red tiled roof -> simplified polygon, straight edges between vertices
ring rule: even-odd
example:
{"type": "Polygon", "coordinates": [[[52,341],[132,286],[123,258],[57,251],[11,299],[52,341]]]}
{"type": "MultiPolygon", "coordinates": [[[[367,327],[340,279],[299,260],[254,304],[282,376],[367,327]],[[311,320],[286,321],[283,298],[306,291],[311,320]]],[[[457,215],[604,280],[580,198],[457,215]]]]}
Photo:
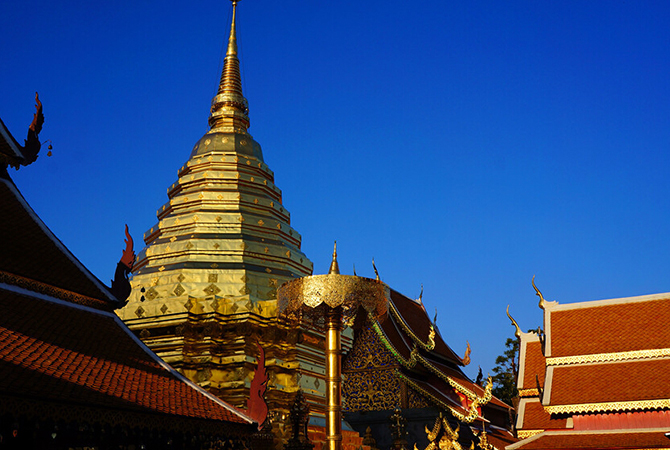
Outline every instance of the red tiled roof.
{"type": "Polygon", "coordinates": [[[459,413],[465,415],[469,412],[462,406],[459,398],[451,387],[446,382],[435,377],[429,377],[429,380],[420,378],[415,374],[411,375],[404,374],[405,379],[409,382],[410,386],[431,397],[451,407],[459,413]]]}
{"type": "Polygon", "coordinates": [[[528,450],[579,449],[631,449],[654,448],[669,448],[670,440],[664,436],[666,429],[660,430],[635,430],[628,432],[597,432],[551,431],[542,433],[522,441],[507,448],[528,450]]]}
{"type": "MultiPolygon", "coordinates": [[[[111,302],[116,301],[106,287],[86,269],[48,229],[27,204],[10,179],[0,176],[0,209],[2,216],[0,223],[0,271],[33,281],[80,294],[97,300],[96,305],[89,301],[89,306],[96,306],[103,309],[110,309],[111,302]]],[[[110,275],[112,275],[117,261],[110,261],[110,275]]],[[[3,277],[3,282],[10,282],[3,277]]]]}
{"type": "Polygon", "coordinates": [[[565,429],[567,420],[566,418],[559,418],[553,417],[545,411],[538,398],[532,398],[534,399],[522,400],[524,403],[522,429],[527,430],[540,430],[561,429],[565,429]]]}
{"type": "Polygon", "coordinates": [[[666,374],[670,372],[670,360],[665,358],[660,360],[643,360],[603,364],[559,366],[554,367],[553,371],[549,401],[552,406],[559,405],[611,402],[633,401],[657,399],[670,399],[670,384],[667,383],[666,374]]]}
{"type": "Polygon", "coordinates": [[[551,328],[550,333],[552,357],[629,351],[670,347],[670,329],[667,325],[670,321],[670,298],[656,300],[606,304],[595,302],[594,306],[569,308],[564,310],[559,308],[550,311],[551,328]]]}
{"type": "MultiPolygon", "coordinates": [[[[459,369],[455,369],[430,359],[427,362],[439,370],[442,374],[451,378],[459,384],[476,394],[479,398],[483,397],[485,393],[483,388],[473,382],[459,369]]],[[[507,409],[509,406],[494,396],[489,403],[507,409]]]]}
{"type": "Polygon", "coordinates": [[[153,414],[169,414],[175,420],[180,417],[212,421],[225,421],[248,425],[251,421],[228,405],[201,390],[163,363],[136,339],[114,314],[72,304],[5,285],[0,285],[0,372],[2,379],[0,395],[16,396],[44,401],[80,405],[109,410],[125,410],[153,414]]]}
{"type": "Polygon", "coordinates": [[[537,376],[541,387],[544,385],[545,375],[546,359],[542,353],[541,344],[539,341],[531,341],[526,343],[524,367],[522,385],[520,389],[537,389],[536,375],[537,376]]]}

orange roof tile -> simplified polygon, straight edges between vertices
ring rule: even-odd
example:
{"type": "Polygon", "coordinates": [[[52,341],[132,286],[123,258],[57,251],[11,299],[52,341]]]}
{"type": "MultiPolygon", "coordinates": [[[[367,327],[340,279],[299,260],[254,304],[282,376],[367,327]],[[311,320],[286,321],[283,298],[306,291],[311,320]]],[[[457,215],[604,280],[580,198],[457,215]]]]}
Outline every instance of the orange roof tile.
{"type": "Polygon", "coordinates": [[[550,331],[551,357],[617,352],[662,348],[667,348],[670,341],[670,329],[667,325],[670,320],[670,298],[653,300],[606,303],[602,301],[594,302],[592,306],[583,307],[579,304],[575,305],[560,305],[569,307],[565,309],[560,307],[550,311],[550,331]]]}
{"type": "Polygon", "coordinates": [[[251,420],[223,402],[198,388],[161,361],[133,336],[116,315],[36,294],[15,287],[0,284],[0,372],[2,376],[0,395],[39,399],[43,401],[83,405],[111,410],[122,410],[156,414],[168,414],[177,417],[250,424],[251,420]]]}
{"type": "Polygon", "coordinates": [[[534,389],[537,387],[536,374],[542,387],[544,385],[545,375],[546,359],[542,353],[541,344],[539,341],[531,341],[525,343],[525,353],[522,385],[518,389],[534,389]]]}
{"type": "Polygon", "coordinates": [[[628,362],[582,365],[558,366],[552,367],[551,384],[549,395],[550,405],[563,405],[593,403],[633,401],[657,399],[670,399],[670,386],[667,382],[665,374],[670,371],[670,360],[665,358],[660,360],[643,360],[628,362]]]}
{"type": "Polygon", "coordinates": [[[520,408],[520,414],[523,413],[522,426],[522,430],[538,430],[561,429],[565,429],[567,419],[553,417],[548,413],[546,412],[539,399],[535,398],[534,399],[522,400],[524,402],[523,409],[520,408]]]}

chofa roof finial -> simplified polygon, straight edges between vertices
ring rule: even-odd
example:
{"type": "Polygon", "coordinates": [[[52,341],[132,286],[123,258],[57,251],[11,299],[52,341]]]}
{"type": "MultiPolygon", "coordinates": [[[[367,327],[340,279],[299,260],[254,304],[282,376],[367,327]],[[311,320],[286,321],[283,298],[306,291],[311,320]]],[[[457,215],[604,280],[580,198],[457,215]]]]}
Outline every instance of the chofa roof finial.
{"type": "Polygon", "coordinates": [[[522,333],[520,328],[518,324],[509,313],[509,305],[508,305],[506,310],[508,318],[511,320],[512,324],[515,328],[515,336],[518,338],[520,338],[522,333]]]}

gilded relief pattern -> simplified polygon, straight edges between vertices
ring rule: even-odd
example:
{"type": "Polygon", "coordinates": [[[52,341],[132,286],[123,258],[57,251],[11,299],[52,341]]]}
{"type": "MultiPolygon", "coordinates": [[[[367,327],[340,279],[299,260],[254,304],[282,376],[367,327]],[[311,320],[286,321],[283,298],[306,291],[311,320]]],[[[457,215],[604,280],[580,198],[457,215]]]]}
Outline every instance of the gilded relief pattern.
{"type": "Polygon", "coordinates": [[[344,401],[344,411],[357,411],[388,410],[400,406],[401,395],[399,379],[394,375],[393,368],[397,366],[397,362],[393,356],[383,345],[372,328],[368,328],[360,332],[357,337],[352,349],[343,362],[343,372],[346,378],[342,388],[342,394],[344,401]]]}

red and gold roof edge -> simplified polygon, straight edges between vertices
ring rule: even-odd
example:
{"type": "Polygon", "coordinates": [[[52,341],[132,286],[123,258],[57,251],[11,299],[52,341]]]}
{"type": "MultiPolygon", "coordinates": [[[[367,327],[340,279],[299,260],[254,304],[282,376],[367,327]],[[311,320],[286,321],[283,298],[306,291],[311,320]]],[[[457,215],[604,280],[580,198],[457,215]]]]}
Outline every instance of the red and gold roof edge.
{"type": "Polygon", "coordinates": [[[435,346],[435,330],[433,325],[431,323],[429,333],[427,337],[427,341],[423,342],[411,329],[404,319],[400,314],[393,302],[389,302],[389,309],[396,320],[396,322],[400,324],[402,328],[409,337],[419,346],[424,349],[428,351],[434,350],[435,346]]]}
{"type": "Polygon", "coordinates": [[[492,397],[492,384],[489,377],[489,382],[484,390],[484,396],[479,396],[465,386],[457,381],[452,377],[448,376],[441,371],[420,354],[416,345],[412,350],[410,358],[406,359],[396,350],[390,341],[386,336],[379,323],[372,315],[369,319],[375,332],[385,347],[396,359],[402,366],[408,369],[412,369],[416,366],[417,362],[446,382],[454,389],[467,397],[470,402],[470,406],[465,415],[434,395],[428,392],[402,374],[401,370],[395,369],[394,374],[420,393],[433,401],[442,408],[451,412],[454,417],[466,423],[472,423],[475,419],[480,418],[478,408],[488,403],[492,397]]]}
{"type": "Polygon", "coordinates": [[[549,405],[544,406],[545,411],[551,414],[591,413],[598,412],[621,412],[639,410],[647,410],[670,409],[670,399],[654,399],[650,400],[628,401],[612,402],[590,403],[577,404],[549,405]]]}

